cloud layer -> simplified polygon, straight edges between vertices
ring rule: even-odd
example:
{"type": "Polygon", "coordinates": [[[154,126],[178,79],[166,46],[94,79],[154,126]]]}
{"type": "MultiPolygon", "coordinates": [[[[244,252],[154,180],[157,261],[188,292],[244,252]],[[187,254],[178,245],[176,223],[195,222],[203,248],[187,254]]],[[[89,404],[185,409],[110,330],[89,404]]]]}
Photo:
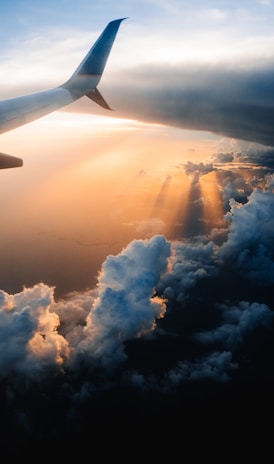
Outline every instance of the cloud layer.
{"type": "MultiPolygon", "coordinates": [[[[201,390],[207,405],[212,404],[212,390],[220,399],[229,393],[225,401],[232,402],[231,390],[227,390],[229,385],[241,387],[248,381],[246,396],[252,395],[255,384],[263,395],[273,380],[273,308],[274,252],[272,239],[274,198],[273,175],[254,163],[253,189],[246,181],[244,190],[239,178],[239,169],[233,170],[233,164],[241,155],[215,154],[212,170],[217,162],[223,192],[224,222],[220,228],[214,228],[210,234],[170,241],[163,235],[155,235],[148,239],[134,240],[117,255],[109,255],[102,265],[96,287],[84,292],[71,294],[60,300],[54,299],[54,288],[41,283],[12,295],[2,290],[0,294],[0,341],[1,351],[0,370],[3,417],[1,421],[1,430],[8,444],[11,435],[13,440],[41,439],[44,435],[53,439],[85,433],[99,418],[113,418],[118,411],[121,417],[128,418],[137,415],[155,414],[153,397],[161,397],[162,415],[170,416],[180,414],[181,408],[201,406],[201,390]],[[42,420],[35,408],[37,403],[44,411],[42,420]],[[227,191],[232,195],[227,202],[227,191]]],[[[208,165],[189,163],[185,166],[190,175],[207,176],[211,170],[208,165]]],[[[248,160],[259,159],[257,153],[248,160]]]]}
{"type": "MultiPolygon", "coordinates": [[[[99,86],[106,88],[111,100],[111,106],[116,109],[118,117],[127,117],[153,123],[158,123],[188,129],[209,131],[221,135],[255,142],[268,146],[273,146],[274,100],[273,67],[248,64],[241,66],[237,64],[225,65],[220,63],[215,65],[181,63],[174,65],[146,65],[128,69],[124,69],[122,73],[113,76],[99,86]]],[[[73,106],[89,110],[87,104],[82,101],[73,106]]]]}

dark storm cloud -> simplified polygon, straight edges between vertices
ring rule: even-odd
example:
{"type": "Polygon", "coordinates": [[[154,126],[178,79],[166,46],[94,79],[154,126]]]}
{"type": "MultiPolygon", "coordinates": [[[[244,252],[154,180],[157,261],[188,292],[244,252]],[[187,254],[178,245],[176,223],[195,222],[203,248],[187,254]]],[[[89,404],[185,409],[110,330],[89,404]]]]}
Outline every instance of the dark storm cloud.
{"type": "Polygon", "coordinates": [[[223,64],[208,66],[204,65],[196,66],[183,63],[176,65],[138,67],[130,70],[124,70],[123,74],[115,76],[107,86],[107,92],[119,117],[128,117],[154,123],[159,123],[188,129],[203,130],[239,139],[257,142],[267,146],[274,146],[273,130],[274,124],[274,69],[270,68],[260,69],[253,66],[240,67],[236,63],[234,69],[223,64]]]}

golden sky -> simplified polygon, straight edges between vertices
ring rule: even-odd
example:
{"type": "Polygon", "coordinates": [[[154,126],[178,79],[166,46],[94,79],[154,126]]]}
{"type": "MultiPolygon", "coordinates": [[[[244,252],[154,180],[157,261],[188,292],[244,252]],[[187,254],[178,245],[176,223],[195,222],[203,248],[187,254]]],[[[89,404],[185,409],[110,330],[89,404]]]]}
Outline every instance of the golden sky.
{"type": "Polygon", "coordinates": [[[8,285],[15,279],[18,285],[33,284],[41,280],[58,286],[58,279],[71,280],[71,285],[85,287],[96,276],[102,262],[109,253],[117,253],[134,238],[143,238],[160,233],[168,234],[171,226],[182,219],[188,198],[190,181],[179,166],[190,160],[194,162],[206,161],[216,149],[221,138],[204,133],[187,131],[134,121],[93,115],[57,112],[32,123],[2,135],[1,148],[3,152],[22,157],[24,161],[24,167],[2,171],[0,188],[2,201],[2,253],[6,258],[5,279],[8,285]],[[165,188],[164,200],[161,202],[161,193],[165,188]]]}

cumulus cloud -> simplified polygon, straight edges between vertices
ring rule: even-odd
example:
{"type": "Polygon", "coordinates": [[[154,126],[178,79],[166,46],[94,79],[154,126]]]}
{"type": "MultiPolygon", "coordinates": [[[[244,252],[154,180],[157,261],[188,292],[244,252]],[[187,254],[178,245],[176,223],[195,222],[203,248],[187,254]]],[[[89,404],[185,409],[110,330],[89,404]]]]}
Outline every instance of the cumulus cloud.
{"type": "Polygon", "coordinates": [[[113,369],[126,359],[124,344],[126,340],[151,334],[156,328],[155,320],[165,314],[165,300],[155,295],[155,288],[160,276],[166,269],[170,246],[163,236],[155,236],[149,241],[134,241],[117,256],[108,256],[102,267],[97,289],[92,292],[72,295],[67,301],[54,302],[53,288],[40,284],[14,295],[1,291],[0,334],[0,341],[2,348],[2,355],[0,365],[0,376],[4,378],[18,372],[28,377],[39,375],[51,368],[61,371],[68,365],[76,365],[80,358],[90,370],[98,369],[98,363],[105,369],[113,369]]]}
{"type": "Polygon", "coordinates": [[[250,195],[247,203],[243,204],[239,203],[232,198],[230,202],[230,211],[226,214],[226,218],[230,223],[229,227],[228,238],[219,251],[219,255],[223,258],[235,262],[237,267],[240,269],[251,279],[262,284],[271,284],[274,280],[274,252],[273,243],[274,211],[274,196],[273,192],[269,190],[263,191],[255,189],[250,195]]]}
{"type": "Polygon", "coordinates": [[[9,295],[1,290],[0,329],[0,338],[1,350],[0,373],[1,379],[17,373],[25,374],[30,377],[38,375],[53,368],[60,368],[69,354],[69,346],[65,339],[56,332],[59,325],[59,319],[57,314],[50,312],[50,308],[53,301],[53,289],[45,285],[40,284],[14,295],[9,295]]]}
{"type": "Polygon", "coordinates": [[[92,363],[100,362],[105,369],[111,369],[126,358],[123,343],[127,340],[149,334],[155,329],[155,320],[163,316],[165,309],[165,301],[160,298],[156,298],[155,289],[161,275],[166,269],[170,246],[163,236],[155,236],[149,241],[133,241],[128,248],[118,256],[108,256],[102,267],[102,271],[98,283],[98,297],[95,301],[91,312],[89,313],[83,333],[83,339],[76,348],[76,356],[82,358],[91,358],[92,363]]]}
{"type": "Polygon", "coordinates": [[[196,337],[201,341],[205,343],[215,344],[219,344],[229,350],[236,350],[239,345],[243,344],[247,335],[261,326],[267,330],[271,329],[274,314],[267,305],[255,302],[251,303],[245,301],[241,301],[238,306],[229,306],[225,304],[219,306],[219,308],[223,314],[223,324],[213,330],[201,333],[196,337]]]}
{"type": "Polygon", "coordinates": [[[169,301],[175,300],[182,303],[185,299],[189,288],[194,287],[198,280],[216,274],[216,267],[214,264],[215,246],[214,242],[211,241],[207,243],[198,243],[198,244],[175,242],[172,245],[172,253],[170,261],[170,268],[168,273],[163,274],[158,285],[159,290],[167,297],[169,301]]]}

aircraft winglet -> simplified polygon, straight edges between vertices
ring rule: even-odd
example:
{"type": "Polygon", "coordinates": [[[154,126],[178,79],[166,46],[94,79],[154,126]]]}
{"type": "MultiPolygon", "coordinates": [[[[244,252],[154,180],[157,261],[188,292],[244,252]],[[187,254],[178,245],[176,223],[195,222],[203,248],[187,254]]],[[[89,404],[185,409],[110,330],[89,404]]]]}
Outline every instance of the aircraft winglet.
{"type": "Polygon", "coordinates": [[[94,75],[101,76],[103,73],[105,66],[107,60],[119,28],[121,22],[127,18],[122,18],[115,20],[111,21],[105,28],[95,43],[73,74],[72,78],[77,75],[88,76],[94,75]]]}
{"type": "Polygon", "coordinates": [[[106,109],[110,109],[108,105],[99,93],[96,88],[101,78],[109,55],[120,25],[123,20],[128,18],[121,18],[110,22],[105,28],[92,47],[72,75],[68,81],[60,87],[69,90],[69,91],[75,100],[85,95],[92,99],[97,103],[106,109]]]}

